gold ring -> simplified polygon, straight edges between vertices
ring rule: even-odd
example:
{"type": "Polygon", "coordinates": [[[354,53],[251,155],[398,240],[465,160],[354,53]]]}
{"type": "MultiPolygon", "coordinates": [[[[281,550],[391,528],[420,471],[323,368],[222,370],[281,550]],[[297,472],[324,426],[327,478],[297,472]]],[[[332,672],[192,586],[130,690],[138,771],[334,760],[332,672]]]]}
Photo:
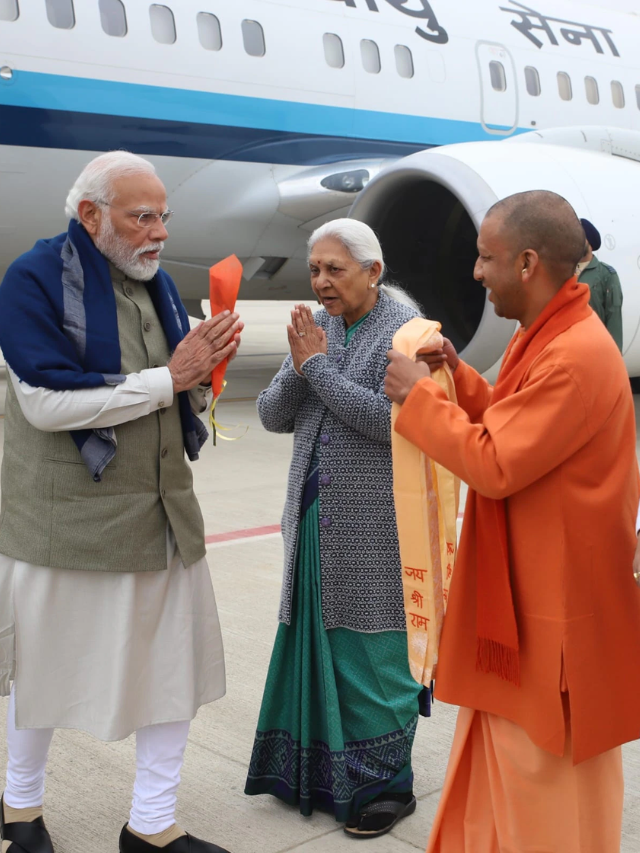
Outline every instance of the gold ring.
{"type": "Polygon", "coordinates": [[[640,572],[634,572],[634,578],[637,582],[640,578],[640,572]]]}
{"type": "Polygon", "coordinates": [[[301,332],[298,332],[299,337],[304,337],[306,334],[307,333],[303,331],[299,331],[301,332]]]}

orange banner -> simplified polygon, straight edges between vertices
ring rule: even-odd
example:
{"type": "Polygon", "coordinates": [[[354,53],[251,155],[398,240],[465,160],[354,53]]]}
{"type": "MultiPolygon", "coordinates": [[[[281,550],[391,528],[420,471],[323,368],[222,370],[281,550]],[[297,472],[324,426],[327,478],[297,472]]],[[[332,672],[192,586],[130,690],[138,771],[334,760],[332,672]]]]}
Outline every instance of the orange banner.
{"type": "MultiPolygon", "coordinates": [[[[209,271],[210,285],[209,293],[212,317],[225,310],[234,311],[236,303],[243,271],[242,265],[236,256],[232,255],[212,266],[209,271]]],[[[214,400],[219,396],[224,386],[224,379],[228,362],[225,358],[212,372],[212,388],[214,400]]]]}

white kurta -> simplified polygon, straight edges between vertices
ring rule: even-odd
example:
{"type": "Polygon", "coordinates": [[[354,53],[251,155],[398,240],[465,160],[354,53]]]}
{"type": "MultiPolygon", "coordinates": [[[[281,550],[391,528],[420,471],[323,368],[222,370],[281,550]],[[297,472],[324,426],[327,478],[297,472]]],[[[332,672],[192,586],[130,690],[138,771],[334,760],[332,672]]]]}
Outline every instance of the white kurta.
{"type": "MultiPolygon", "coordinates": [[[[102,740],[120,740],[143,726],[192,719],[201,705],[221,697],[225,691],[224,655],[216,605],[206,558],[184,569],[169,526],[167,532],[168,571],[156,572],[86,572],[36,566],[0,555],[0,694],[8,695],[10,679],[14,679],[17,728],[72,728],[85,731],[102,740]]],[[[113,426],[156,412],[160,403],[171,405],[173,393],[170,371],[165,367],[130,374],[122,385],[61,392],[27,386],[8,371],[24,415],[38,429],[56,431],[113,426]]],[[[192,406],[201,411],[203,400],[202,391],[192,393],[192,406]]]]}

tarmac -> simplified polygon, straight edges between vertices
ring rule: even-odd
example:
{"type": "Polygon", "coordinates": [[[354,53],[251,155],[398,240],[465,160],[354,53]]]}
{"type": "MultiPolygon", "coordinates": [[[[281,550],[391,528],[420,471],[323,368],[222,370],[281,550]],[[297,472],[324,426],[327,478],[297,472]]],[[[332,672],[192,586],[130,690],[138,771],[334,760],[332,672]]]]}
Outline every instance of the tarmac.
{"type": "MultiPolygon", "coordinates": [[[[278,531],[292,446],[292,436],[268,434],[259,423],[254,402],[258,392],[268,384],[287,352],[286,331],[289,303],[253,302],[238,306],[247,325],[240,353],[228,372],[228,384],[218,410],[218,421],[236,428],[225,434],[239,439],[206,444],[200,460],[193,465],[195,487],[204,515],[210,567],[225,641],[227,668],[227,695],[222,699],[201,709],[192,724],[179,793],[177,820],[190,833],[238,853],[357,853],[358,842],[346,837],[332,817],[319,811],[309,818],[269,796],[247,797],[243,791],[266,674],[277,623],[283,553],[278,531]]],[[[108,853],[118,849],[118,834],[128,815],[135,769],[135,738],[105,744],[76,731],[57,731],[53,741],[47,773],[45,816],[57,853],[108,853]]],[[[424,850],[443,783],[457,709],[436,702],[432,718],[420,720],[413,755],[418,811],[386,836],[365,842],[366,850],[375,853],[407,853],[424,850]]],[[[640,742],[623,747],[626,784],[622,853],[640,852],[640,742]]],[[[6,699],[0,699],[0,773],[4,772],[6,758],[5,735],[6,699]]],[[[609,697],[598,694],[598,673],[594,673],[593,714],[609,697]]],[[[0,413],[3,405],[2,369],[0,365],[0,413]]]]}

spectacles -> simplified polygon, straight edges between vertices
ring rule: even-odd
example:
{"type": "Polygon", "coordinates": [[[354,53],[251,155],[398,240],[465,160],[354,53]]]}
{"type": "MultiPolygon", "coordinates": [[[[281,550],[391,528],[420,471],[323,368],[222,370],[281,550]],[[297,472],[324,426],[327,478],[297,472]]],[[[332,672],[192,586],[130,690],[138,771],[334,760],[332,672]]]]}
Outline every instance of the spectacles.
{"type": "Polygon", "coordinates": [[[169,209],[160,214],[151,212],[146,212],[140,213],[136,211],[130,211],[120,207],[111,204],[105,201],[99,201],[95,203],[123,210],[129,215],[137,218],[138,225],[145,228],[149,228],[153,224],[159,219],[163,225],[167,225],[174,215],[174,211],[169,209]]]}

